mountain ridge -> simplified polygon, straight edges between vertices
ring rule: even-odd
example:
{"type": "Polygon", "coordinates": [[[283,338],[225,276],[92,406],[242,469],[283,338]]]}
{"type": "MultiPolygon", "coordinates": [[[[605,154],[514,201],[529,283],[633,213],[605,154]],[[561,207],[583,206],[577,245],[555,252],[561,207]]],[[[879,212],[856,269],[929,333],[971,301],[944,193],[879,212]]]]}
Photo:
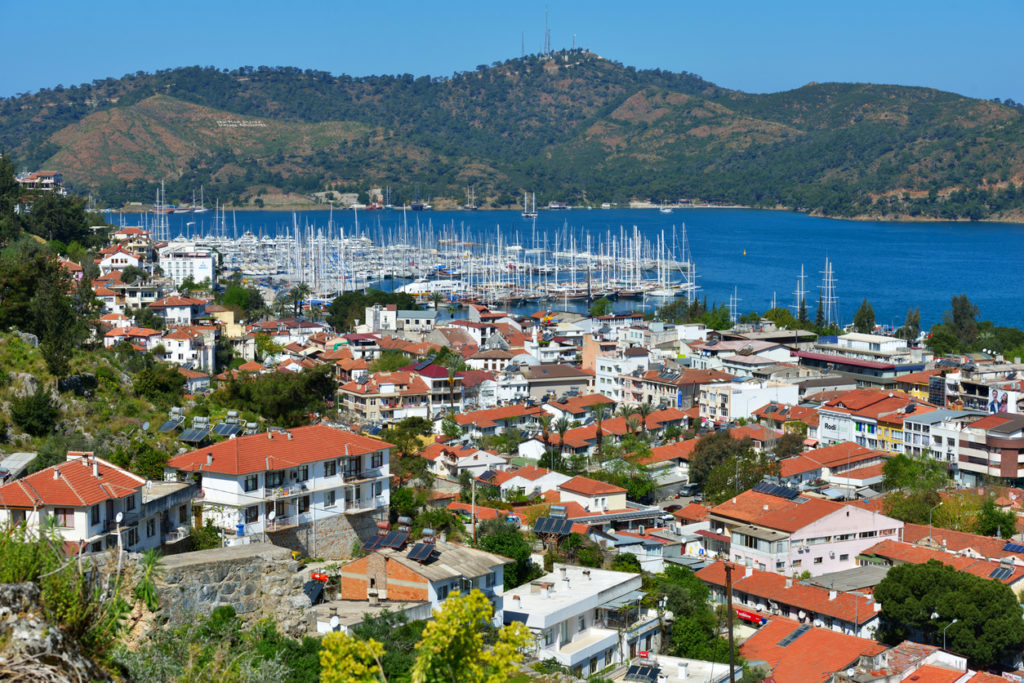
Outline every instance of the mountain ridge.
{"type": "Polygon", "coordinates": [[[692,74],[635,69],[577,50],[510,60],[443,78],[399,76],[349,77],[293,68],[245,67],[231,71],[192,67],[101,80],[87,86],[49,90],[0,101],[0,143],[28,165],[53,166],[71,182],[109,202],[150,198],[154,184],[166,179],[171,198],[186,199],[199,184],[207,185],[208,195],[253,202],[260,188],[299,192],[391,185],[399,202],[422,197],[460,197],[472,185],[479,201],[512,206],[523,191],[537,191],[538,201],[623,202],[638,198],[669,202],[681,197],[752,206],[785,207],[826,215],[993,218],[1021,209],[1024,195],[1016,185],[1024,178],[1024,116],[1019,108],[922,87],[847,83],[813,83],[788,91],[760,95],[725,89],[692,74]],[[218,120],[258,119],[256,127],[222,126],[218,120]]]}

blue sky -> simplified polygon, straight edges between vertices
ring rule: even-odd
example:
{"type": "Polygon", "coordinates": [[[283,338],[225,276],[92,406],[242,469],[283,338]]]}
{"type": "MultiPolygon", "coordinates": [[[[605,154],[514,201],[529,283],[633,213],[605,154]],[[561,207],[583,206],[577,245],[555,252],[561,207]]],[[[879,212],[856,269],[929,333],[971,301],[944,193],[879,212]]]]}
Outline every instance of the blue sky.
{"type": "Polygon", "coordinates": [[[0,96],[181,65],[285,65],[358,75],[381,73],[445,75],[519,55],[522,31],[528,54],[543,45],[545,7],[549,10],[552,48],[580,46],[627,65],[692,72],[725,87],[752,92],[773,92],[798,87],[811,81],[848,81],[930,86],[974,97],[1024,99],[1024,42],[1017,36],[1024,25],[1024,1],[992,0],[982,3],[889,0],[758,2],[739,0],[726,3],[679,0],[672,2],[559,1],[387,2],[182,2],[167,3],[58,0],[41,12],[38,4],[5,0],[0,14],[7,29],[0,43],[0,96]]]}

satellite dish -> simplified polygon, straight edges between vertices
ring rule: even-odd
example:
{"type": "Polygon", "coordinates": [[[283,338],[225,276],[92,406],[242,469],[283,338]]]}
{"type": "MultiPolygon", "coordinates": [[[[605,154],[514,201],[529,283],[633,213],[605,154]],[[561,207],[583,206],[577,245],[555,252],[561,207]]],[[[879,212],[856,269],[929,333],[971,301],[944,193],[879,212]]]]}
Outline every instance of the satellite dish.
{"type": "Polygon", "coordinates": [[[116,515],[115,519],[116,523],[120,524],[122,522],[123,518],[123,513],[119,511],[116,515]]]}
{"type": "Polygon", "coordinates": [[[330,618],[330,625],[333,630],[337,630],[340,624],[339,616],[335,615],[330,618]]]}
{"type": "Polygon", "coordinates": [[[275,510],[271,510],[268,514],[267,519],[268,517],[268,521],[272,521],[274,520],[276,516],[276,512],[275,510]]]}
{"type": "Polygon", "coordinates": [[[145,431],[149,429],[150,427],[150,423],[149,421],[145,421],[142,426],[142,430],[145,431]]]}

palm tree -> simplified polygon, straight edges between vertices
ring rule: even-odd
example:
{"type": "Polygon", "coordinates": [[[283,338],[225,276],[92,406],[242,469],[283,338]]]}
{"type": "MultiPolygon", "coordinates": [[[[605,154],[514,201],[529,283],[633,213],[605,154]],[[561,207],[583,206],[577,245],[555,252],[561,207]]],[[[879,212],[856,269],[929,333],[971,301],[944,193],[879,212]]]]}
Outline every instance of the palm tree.
{"type": "Polygon", "coordinates": [[[304,282],[301,282],[290,290],[289,295],[292,301],[294,314],[297,318],[298,317],[302,301],[306,299],[311,293],[312,291],[309,285],[304,282]]]}
{"type": "Polygon", "coordinates": [[[626,419],[626,423],[627,431],[631,434],[636,432],[640,425],[640,418],[634,415],[626,419]]]}
{"type": "Polygon", "coordinates": [[[539,420],[541,427],[542,435],[542,439],[544,446],[544,451],[546,454],[550,449],[549,436],[549,429],[552,419],[552,415],[546,412],[540,416],[539,420]]]}
{"type": "Polygon", "coordinates": [[[433,305],[433,310],[436,312],[438,308],[438,304],[443,303],[445,296],[439,291],[435,291],[431,293],[429,298],[433,305]]]}
{"type": "Polygon", "coordinates": [[[627,431],[629,429],[629,418],[635,413],[635,409],[631,406],[622,402],[616,411],[616,416],[623,418],[626,422],[627,431]]]}
{"type": "Polygon", "coordinates": [[[558,432],[560,439],[559,459],[562,460],[564,457],[564,449],[565,445],[564,441],[566,432],[570,429],[571,423],[569,419],[564,415],[554,422],[554,429],[558,432]]]}
{"type": "Polygon", "coordinates": [[[454,403],[454,390],[455,374],[462,364],[462,360],[458,355],[453,353],[444,359],[444,366],[448,371],[449,392],[450,400],[450,406],[453,413],[455,412],[454,403]]]}
{"type": "Polygon", "coordinates": [[[647,422],[647,418],[654,410],[654,406],[648,401],[646,401],[637,407],[637,411],[640,415],[643,432],[645,437],[647,436],[648,427],[647,422]]]}
{"type": "Polygon", "coordinates": [[[595,421],[596,431],[596,453],[598,462],[602,462],[603,452],[603,421],[609,411],[609,404],[594,404],[590,409],[595,421]]]}

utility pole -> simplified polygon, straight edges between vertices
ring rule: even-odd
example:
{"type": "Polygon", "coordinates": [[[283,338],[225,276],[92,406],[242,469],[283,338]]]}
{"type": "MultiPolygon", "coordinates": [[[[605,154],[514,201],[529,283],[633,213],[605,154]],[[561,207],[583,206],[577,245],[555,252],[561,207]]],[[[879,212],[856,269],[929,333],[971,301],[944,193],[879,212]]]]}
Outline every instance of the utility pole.
{"type": "Polygon", "coordinates": [[[471,520],[473,532],[473,547],[477,548],[477,521],[475,511],[475,476],[471,474],[471,520]]]}
{"type": "Polygon", "coordinates": [[[727,618],[728,630],[729,652],[729,668],[730,672],[729,679],[731,683],[735,683],[735,658],[733,628],[733,616],[734,612],[733,607],[732,580],[732,566],[727,562],[725,562],[727,605],[727,618]]]}

